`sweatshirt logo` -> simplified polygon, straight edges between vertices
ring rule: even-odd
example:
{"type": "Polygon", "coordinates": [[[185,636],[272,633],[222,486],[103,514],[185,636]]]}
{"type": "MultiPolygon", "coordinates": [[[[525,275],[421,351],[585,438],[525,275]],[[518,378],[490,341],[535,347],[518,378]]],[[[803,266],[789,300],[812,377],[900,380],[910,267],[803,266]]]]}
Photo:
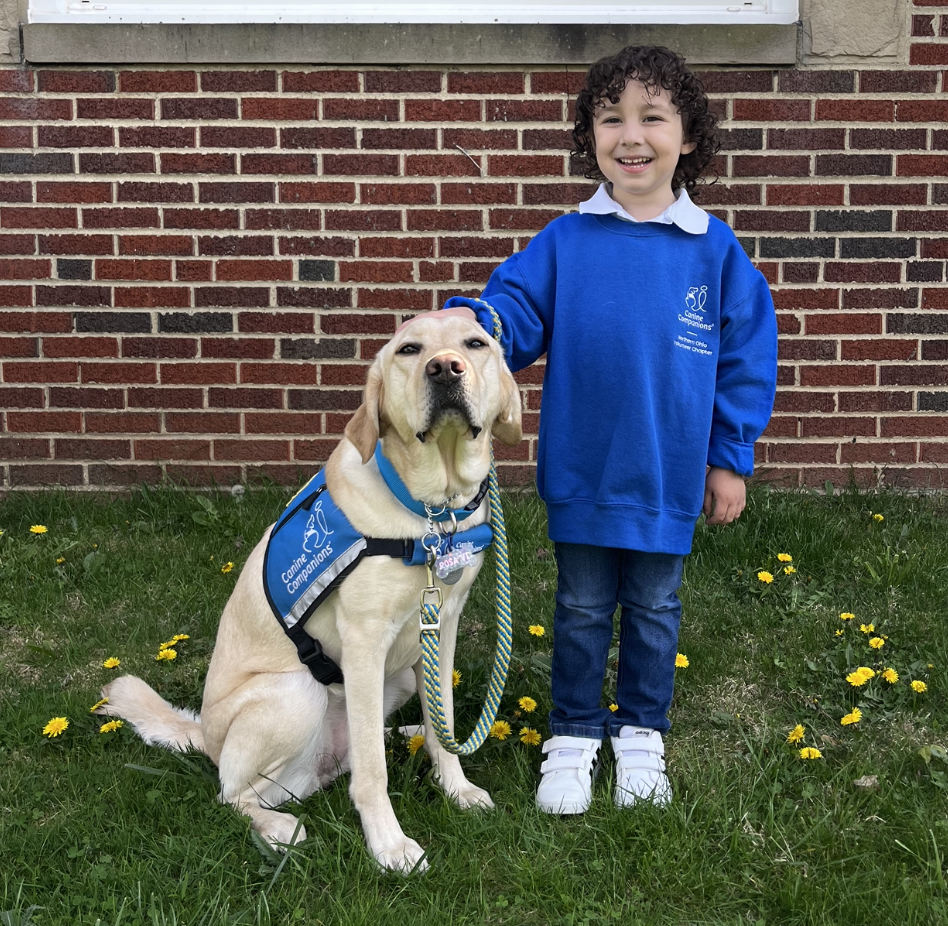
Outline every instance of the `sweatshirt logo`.
{"type": "Polygon", "coordinates": [[[674,346],[705,356],[713,356],[705,339],[715,326],[706,320],[705,311],[705,305],[708,294],[708,285],[689,286],[685,296],[683,309],[678,314],[678,319],[686,328],[685,333],[678,335],[674,346]]]}

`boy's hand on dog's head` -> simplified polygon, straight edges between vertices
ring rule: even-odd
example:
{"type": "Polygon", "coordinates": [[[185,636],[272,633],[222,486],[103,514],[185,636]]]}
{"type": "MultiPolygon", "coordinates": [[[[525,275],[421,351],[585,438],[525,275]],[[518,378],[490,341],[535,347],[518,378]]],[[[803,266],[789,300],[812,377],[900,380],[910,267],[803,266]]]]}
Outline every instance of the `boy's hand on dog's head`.
{"type": "Polygon", "coordinates": [[[706,477],[703,510],[708,525],[722,525],[731,523],[740,517],[746,502],[746,489],[743,477],[732,471],[716,467],[709,467],[706,477]]]}

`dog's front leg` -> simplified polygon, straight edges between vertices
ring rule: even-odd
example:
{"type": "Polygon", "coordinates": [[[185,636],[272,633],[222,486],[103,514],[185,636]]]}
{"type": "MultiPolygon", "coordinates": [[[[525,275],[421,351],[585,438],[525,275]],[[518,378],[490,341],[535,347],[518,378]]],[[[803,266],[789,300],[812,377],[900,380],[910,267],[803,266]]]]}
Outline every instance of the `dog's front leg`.
{"type": "MultiPolygon", "coordinates": [[[[422,659],[414,665],[419,695],[423,712],[425,735],[425,746],[431,760],[435,777],[442,789],[463,809],[475,807],[493,808],[494,804],[488,792],[472,784],[465,776],[458,757],[444,749],[438,740],[431,722],[425,690],[422,659]]],[[[441,693],[447,727],[454,736],[453,681],[452,675],[458,628],[459,616],[455,614],[447,619],[443,616],[440,634],[439,652],[441,693]]]]}
{"type": "Polygon", "coordinates": [[[363,624],[343,632],[342,667],[345,679],[347,718],[350,732],[351,798],[360,815],[368,848],[383,868],[406,872],[427,869],[423,848],[404,834],[395,815],[387,790],[387,769],[385,759],[383,701],[385,653],[380,644],[383,633],[372,634],[363,624]]]}

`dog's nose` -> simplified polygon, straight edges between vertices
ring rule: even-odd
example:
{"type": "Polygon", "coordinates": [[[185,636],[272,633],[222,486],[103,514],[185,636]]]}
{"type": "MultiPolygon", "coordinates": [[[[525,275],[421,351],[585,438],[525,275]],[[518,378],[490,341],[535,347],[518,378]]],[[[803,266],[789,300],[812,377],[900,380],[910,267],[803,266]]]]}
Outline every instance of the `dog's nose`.
{"type": "Polygon", "coordinates": [[[425,368],[426,375],[431,380],[440,384],[452,384],[465,374],[466,367],[462,358],[453,354],[441,354],[428,361],[425,368]]]}

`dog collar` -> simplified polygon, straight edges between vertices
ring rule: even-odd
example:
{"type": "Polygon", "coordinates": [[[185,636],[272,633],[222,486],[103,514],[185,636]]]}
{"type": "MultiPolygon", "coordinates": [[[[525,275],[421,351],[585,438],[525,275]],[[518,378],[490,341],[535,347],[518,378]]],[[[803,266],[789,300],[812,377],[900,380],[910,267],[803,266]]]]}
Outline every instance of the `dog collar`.
{"type": "Polygon", "coordinates": [[[488,491],[488,478],[483,481],[475,497],[462,508],[449,508],[446,503],[442,508],[434,511],[421,502],[413,498],[392,464],[383,454],[381,441],[378,441],[375,453],[375,459],[386,485],[400,503],[414,513],[422,517],[438,522],[454,519],[461,521],[473,514],[480,506],[488,491]]]}

